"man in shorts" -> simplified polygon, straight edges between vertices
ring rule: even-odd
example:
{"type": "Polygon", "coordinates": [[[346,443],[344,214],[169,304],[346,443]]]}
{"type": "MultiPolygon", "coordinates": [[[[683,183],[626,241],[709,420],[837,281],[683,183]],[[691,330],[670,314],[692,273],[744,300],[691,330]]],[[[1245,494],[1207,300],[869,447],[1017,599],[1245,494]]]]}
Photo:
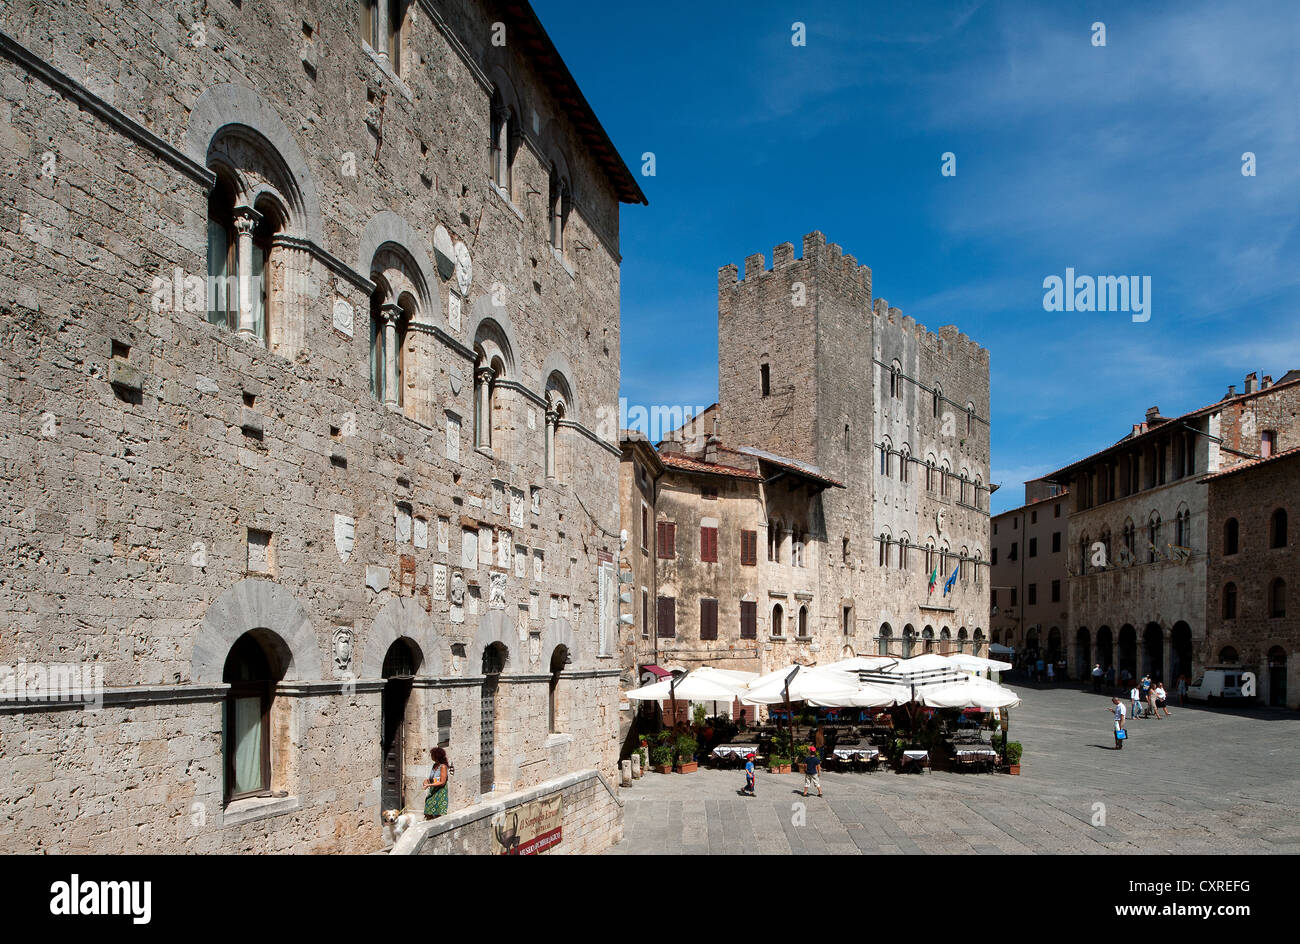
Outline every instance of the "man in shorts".
{"type": "Polygon", "coordinates": [[[821,760],[815,745],[809,745],[808,754],[804,759],[805,781],[804,797],[808,796],[808,786],[815,786],[819,797],[823,796],[819,775],[821,760]]]}
{"type": "Polygon", "coordinates": [[[1124,731],[1125,725],[1125,717],[1126,713],[1124,703],[1117,697],[1112,697],[1112,709],[1115,729],[1115,750],[1121,750],[1123,746],[1125,738],[1121,736],[1121,731],[1124,731]]]}

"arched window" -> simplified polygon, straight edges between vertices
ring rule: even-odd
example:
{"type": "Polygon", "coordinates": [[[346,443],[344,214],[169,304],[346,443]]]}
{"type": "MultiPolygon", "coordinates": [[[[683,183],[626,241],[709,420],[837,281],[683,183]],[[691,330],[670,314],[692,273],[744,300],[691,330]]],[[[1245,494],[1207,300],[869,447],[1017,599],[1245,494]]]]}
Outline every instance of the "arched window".
{"type": "Polygon", "coordinates": [[[927,625],[922,629],[923,652],[928,654],[934,652],[934,630],[932,626],[927,625]]]}
{"type": "Polygon", "coordinates": [[[948,480],[950,473],[949,465],[947,460],[943,460],[939,473],[940,496],[947,496],[948,492],[948,480]]]}
{"type": "Polygon", "coordinates": [[[904,658],[910,658],[913,654],[914,646],[916,638],[916,630],[911,624],[907,624],[904,628],[903,633],[903,654],[904,658]]]}
{"type": "Polygon", "coordinates": [[[234,200],[233,189],[224,175],[218,173],[216,185],[209,195],[207,231],[207,318],[209,322],[232,331],[238,330],[238,312],[239,287],[237,277],[237,238],[234,222],[234,200]]]}
{"type": "Polygon", "coordinates": [[[880,444],[879,448],[880,466],[880,474],[884,477],[888,478],[892,476],[892,443],[887,436],[880,444]]]}
{"type": "Polygon", "coordinates": [[[269,197],[264,197],[256,209],[235,195],[236,186],[223,168],[217,174],[217,183],[209,197],[207,261],[208,283],[207,318],[209,322],[268,345],[268,261],[272,252],[272,239],[283,227],[283,213],[269,197]]]}
{"type": "Polygon", "coordinates": [[[1224,534],[1223,551],[1224,555],[1230,555],[1238,553],[1239,545],[1239,525],[1236,518],[1229,518],[1225,521],[1224,528],[1224,534]]]}
{"type": "Polygon", "coordinates": [[[943,398],[942,389],[940,385],[936,384],[933,389],[932,394],[932,416],[936,418],[940,416],[941,402],[943,398]]]}
{"type": "Polygon", "coordinates": [[[567,460],[564,454],[564,441],[567,436],[561,437],[561,429],[564,423],[569,417],[573,402],[573,393],[566,377],[558,370],[552,371],[546,382],[545,444],[545,465],[546,475],[549,479],[564,480],[568,478],[568,461],[561,461],[562,457],[567,460]]]}
{"type": "Polygon", "coordinates": [[[506,104],[499,89],[494,92],[491,109],[491,179],[513,201],[513,167],[519,143],[518,117],[512,108],[506,104]]]}
{"type": "Polygon", "coordinates": [[[550,173],[548,211],[549,217],[548,222],[552,246],[562,254],[566,251],[565,236],[570,210],[571,202],[567,180],[562,177],[558,169],[553,166],[550,173]]]}
{"type": "Polygon", "coordinates": [[[968,402],[966,406],[966,430],[968,434],[973,433],[974,425],[974,406],[972,403],[968,402]]]}
{"type": "Polygon", "coordinates": [[[272,774],[270,728],[272,701],[275,683],[282,674],[276,667],[280,660],[274,659],[253,631],[239,637],[228,653],[222,680],[230,686],[226,695],[223,723],[223,747],[225,770],[225,799],[229,801],[245,797],[270,795],[272,774]]]}
{"type": "Polygon", "coordinates": [[[1285,509],[1279,507],[1273,513],[1270,519],[1270,548],[1283,548],[1287,546],[1287,513],[1285,509]]]}
{"type": "Polygon", "coordinates": [[[1286,583],[1281,577],[1275,579],[1269,584],[1267,607],[1270,618],[1283,618],[1286,614],[1286,583]]]}
{"type": "Polygon", "coordinates": [[[378,274],[371,276],[377,286],[370,304],[370,389],[375,398],[391,408],[403,407],[406,370],[405,348],[411,315],[409,310],[413,305],[409,297],[405,297],[406,307],[393,298],[393,292],[383,278],[378,274]]]}
{"type": "Polygon", "coordinates": [[[1133,564],[1136,560],[1135,539],[1135,526],[1130,518],[1124,523],[1122,534],[1123,549],[1120,556],[1122,561],[1127,564],[1133,564]]]}
{"type": "Polygon", "coordinates": [[[961,627],[958,631],[957,636],[959,652],[965,652],[967,643],[968,635],[966,627],[961,627]]]}
{"type": "Polygon", "coordinates": [[[1175,545],[1180,548],[1189,548],[1191,543],[1190,528],[1190,509],[1183,508],[1178,511],[1176,518],[1176,522],[1175,545]]]}
{"type": "Polygon", "coordinates": [[[484,319],[477,328],[474,348],[476,359],[474,376],[475,382],[475,443],[477,448],[490,451],[501,458],[505,449],[504,434],[510,424],[506,404],[502,401],[500,382],[513,379],[513,353],[504,332],[493,319],[484,319]]]}
{"type": "Polygon", "coordinates": [[[974,583],[977,588],[981,587],[982,583],[981,565],[982,563],[982,550],[976,548],[974,562],[974,583]]]}
{"type": "Polygon", "coordinates": [[[892,635],[892,629],[889,623],[883,623],[879,629],[878,638],[878,654],[882,656],[889,656],[889,648],[892,635]]]}
{"type": "Polygon", "coordinates": [[[888,562],[888,550],[890,542],[889,536],[887,532],[882,532],[879,538],[879,554],[878,565],[882,567],[886,566],[888,562]]]}
{"type": "Polygon", "coordinates": [[[902,393],[902,381],[901,364],[895,360],[890,369],[890,397],[896,399],[901,399],[902,393]]]}
{"type": "Polygon", "coordinates": [[[906,531],[900,537],[899,544],[898,563],[899,569],[906,569],[908,565],[908,552],[910,537],[906,531]]]}
{"type": "Polygon", "coordinates": [[[798,618],[798,627],[797,631],[800,638],[808,638],[809,634],[808,627],[808,607],[805,605],[799,607],[798,618]]]}
{"type": "Polygon", "coordinates": [[[1224,619],[1235,619],[1237,615],[1237,589],[1235,583],[1230,582],[1225,585],[1223,590],[1222,613],[1224,619]]]}
{"type": "Polygon", "coordinates": [[[775,604],[772,609],[772,636],[777,637],[783,636],[783,607],[779,604],[775,604]]]}
{"type": "Polygon", "coordinates": [[[1235,648],[1229,646],[1221,649],[1219,655],[1219,662],[1226,664],[1235,664],[1239,662],[1239,657],[1235,648]]]}
{"type": "Polygon", "coordinates": [[[973,636],[973,653],[978,656],[981,655],[984,645],[984,631],[980,628],[975,628],[973,636]]]}
{"type": "Polygon", "coordinates": [[[910,448],[905,442],[901,447],[899,455],[900,464],[900,481],[906,484],[909,480],[910,448]]]}
{"type": "Polygon", "coordinates": [[[548,729],[550,733],[561,733],[567,725],[567,721],[560,697],[560,686],[561,674],[565,667],[570,661],[569,652],[566,646],[556,646],[552,654],[550,662],[550,670],[551,676],[548,688],[548,729]]]}
{"type": "Polygon", "coordinates": [[[780,557],[780,541],[781,527],[779,521],[771,520],[768,524],[767,532],[768,542],[768,562],[779,563],[780,557]]]}

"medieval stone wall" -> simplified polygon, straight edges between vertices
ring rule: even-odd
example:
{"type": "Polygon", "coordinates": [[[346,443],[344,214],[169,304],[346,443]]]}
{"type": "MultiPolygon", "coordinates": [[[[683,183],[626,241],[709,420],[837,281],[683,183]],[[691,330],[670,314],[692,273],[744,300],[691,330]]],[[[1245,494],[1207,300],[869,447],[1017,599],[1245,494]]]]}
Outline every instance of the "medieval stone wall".
{"type": "Polygon", "coordinates": [[[359,40],[355,4],[220,4],[191,12],[152,4],[0,4],[0,192],[0,333],[3,588],[0,664],[93,663],[119,697],[98,713],[40,708],[0,714],[7,851],[366,851],[378,845],[380,674],[389,645],[408,639],[421,659],[405,727],[406,802],[417,806],[440,709],[452,710],[453,805],[477,801],[481,651],[495,641],[507,647],[494,772],[498,789],[515,789],[593,764],[613,779],[617,754],[617,657],[600,567],[618,553],[617,447],[594,432],[603,417],[618,415],[618,196],[522,48],[490,42],[499,13],[473,3],[432,4],[405,3],[398,65],[359,40]],[[222,802],[222,670],[230,645],[246,630],[270,631],[284,647],[273,718],[273,788],[289,795],[262,818],[243,822],[222,802]],[[209,191],[225,172],[284,217],[272,253],[266,344],[208,323],[204,295],[209,191]],[[370,392],[368,317],[380,278],[408,305],[400,404],[387,407],[370,392]],[[491,448],[474,448],[475,344],[486,329],[509,361],[493,392],[491,448]],[[488,181],[491,95],[504,89],[521,125],[509,193],[488,181]],[[563,254],[548,242],[547,194],[551,164],[562,163],[574,195],[563,254]],[[569,400],[556,432],[557,478],[545,476],[545,425],[555,377],[569,400]],[[551,654],[562,645],[570,657],[559,686],[567,730],[547,730],[551,654]]]}

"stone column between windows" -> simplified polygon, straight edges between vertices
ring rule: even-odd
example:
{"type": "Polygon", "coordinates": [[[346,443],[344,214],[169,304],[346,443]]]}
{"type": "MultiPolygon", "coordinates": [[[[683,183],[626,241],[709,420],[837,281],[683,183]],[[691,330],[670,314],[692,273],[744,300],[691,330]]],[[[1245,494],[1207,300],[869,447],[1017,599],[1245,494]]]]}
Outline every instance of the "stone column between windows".
{"type": "Polygon", "coordinates": [[[374,13],[376,29],[374,38],[376,42],[375,53],[388,60],[389,12],[388,0],[377,0],[374,13]]]}
{"type": "Polygon", "coordinates": [[[234,210],[234,224],[237,234],[237,253],[236,262],[239,284],[238,320],[237,331],[242,336],[253,337],[255,325],[253,303],[253,287],[251,275],[253,248],[253,233],[262,215],[249,206],[240,206],[234,210]]]}
{"type": "Polygon", "coordinates": [[[550,479],[556,478],[556,441],[559,412],[552,408],[547,408],[545,416],[546,477],[550,479]]]}
{"type": "Polygon", "coordinates": [[[398,357],[396,331],[397,322],[403,313],[401,307],[394,303],[386,303],[381,308],[381,317],[383,322],[384,338],[383,350],[384,360],[384,406],[395,410],[399,405],[398,395],[397,362],[398,357]]]}
{"type": "Polygon", "coordinates": [[[277,237],[272,240],[273,257],[267,260],[270,276],[268,296],[273,299],[276,316],[274,337],[271,332],[270,315],[272,306],[268,304],[268,341],[274,340],[274,351],[287,358],[292,358],[306,346],[305,334],[308,315],[308,301],[312,294],[310,286],[312,258],[307,250],[277,237]]]}
{"type": "Polygon", "coordinates": [[[494,372],[491,367],[482,366],[475,371],[477,406],[475,420],[475,442],[476,448],[488,449],[491,445],[489,433],[491,421],[489,414],[490,404],[490,386],[494,378],[494,372]]]}

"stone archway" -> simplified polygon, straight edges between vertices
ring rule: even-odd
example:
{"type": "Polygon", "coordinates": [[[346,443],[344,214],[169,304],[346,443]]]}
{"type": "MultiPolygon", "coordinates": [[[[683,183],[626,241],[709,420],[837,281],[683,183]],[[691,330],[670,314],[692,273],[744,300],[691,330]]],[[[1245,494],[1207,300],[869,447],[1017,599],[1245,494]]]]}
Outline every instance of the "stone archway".
{"type": "Polygon", "coordinates": [[[265,630],[278,636],[287,650],[288,661],[280,678],[286,681],[323,679],[322,662],[316,632],[305,611],[291,592],[270,580],[247,578],[220,594],[209,607],[196,632],[191,664],[191,681],[197,684],[221,684],[228,655],[235,642],[248,631],[265,630]]]}
{"type": "Polygon", "coordinates": [[[403,638],[411,639],[418,647],[423,659],[420,671],[421,676],[441,676],[444,671],[444,655],[439,645],[433,620],[412,597],[397,597],[387,602],[376,616],[366,635],[360,642],[361,650],[356,676],[366,679],[377,679],[382,677],[383,660],[396,640],[403,638]]]}

